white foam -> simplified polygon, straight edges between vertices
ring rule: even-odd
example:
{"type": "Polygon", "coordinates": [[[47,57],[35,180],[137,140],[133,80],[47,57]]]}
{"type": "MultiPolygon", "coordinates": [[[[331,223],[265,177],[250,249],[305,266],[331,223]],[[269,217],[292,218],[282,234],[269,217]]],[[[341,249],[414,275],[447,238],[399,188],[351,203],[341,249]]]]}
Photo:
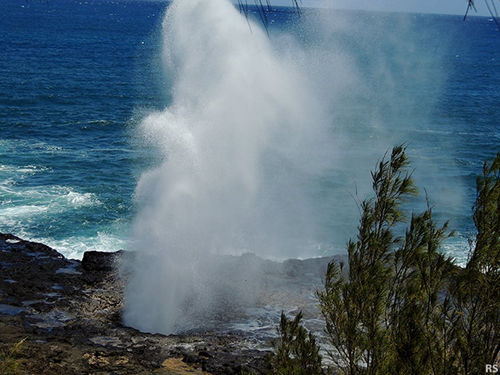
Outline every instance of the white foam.
{"type": "Polygon", "coordinates": [[[125,238],[113,233],[99,232],[94,236],[74,236],[56,240],[49,238],[42,238],[36,239],[37,242],[41,242],[55,249],[69,259],[82,259],[83,255],[86,251],[95,251],[112,252],[125,249],[130,248],[129,241],[125,238]]]}
{"type": "Polygon", "coordinates": [[[44,172],[51,169],[49,167],[37,165],[15,166],[9,165],[5,165],[1,164],[0,167],[0,171],[3,175],[10,176],[14,177],[18,179],[22,179],[39,172],[44,172]]]}
{"type": "Polygon", "coordinates": [[[97,205],[102,203],[97,199],[96,194],[88,193],[78,193],[73,191],[69,191],[66,195],[63,195],[63,197],[72,207],[76,208],[81,207],[85,207],[97,205]]]}
{"type": "Polygon", "coordinates": [[[37,215],[45,212],[48,210],[48,206],[27,205],[17,206],[10,207],[0,208],[0,223],[10,222],[14,219],[17,219],[23,217],[37,215]]]}
{"type": "Polygon", "coordinates": [[[51,213],[59,213],[72,209],[97,205],[101,204],[96,195],[92,193],[82,193],[74,191],[72,188],[59,186],[32,188],[21,188],[16,185],[4,183],[0,188],[0,198],[2,198],[6,207],[0,210],[4,215],[8,215],[12,217],[17,217],[48,212],[51,213]]]}
{"type": "Polygon", "coordinates": [[[457,232],[454,237],[449,238],[443,243],[442,248],[445,254],[453,258],[456,264],[462,267],[466,266],[469,259],[470,247],[468,236],[457,232]]]}

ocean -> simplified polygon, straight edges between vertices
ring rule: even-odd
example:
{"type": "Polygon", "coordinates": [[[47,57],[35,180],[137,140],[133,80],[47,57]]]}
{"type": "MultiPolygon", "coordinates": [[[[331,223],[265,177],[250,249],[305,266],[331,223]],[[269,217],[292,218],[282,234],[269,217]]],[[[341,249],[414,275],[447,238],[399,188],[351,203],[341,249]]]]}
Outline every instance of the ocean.
{"type": "MultiPolygon", "coordinates": [[[[356,201],[370,194],[370,171],[388,148],[406,141],[417,185],[421,188],[422,198],[409,209],[420,209],[427,192],[438,221],[448,221],[457,234],[444,244],[444,250],[463,264],[468,256],[468,238],[474,234],[471,209],[475,196],[475,180],[485,160],[492,159],[500,149],[500,32],[488,17],[470,17],[463,23],[462,16],[377,13],[303,9],[300,16],[284,7],[268,15],[268,36],[272,50],[299,71],[318,100],[318,110],[328,118],[327,135],[322,144],[309,147],[325,149],[322,167],[297,179],[308,195],[303,198],[306,208],[296,208],[277,224],[277,234],[290,233],[281,227],[310,227],[307,231],[293,230],[298,236],[278,239],[289,247],[299,247],[290,256],[309,257],[343,253],[347,239],[355,237],[359,214],[356,201]],[[308,213],[300,218],[302,209],[308,213]]],[[[150,1],[3,0],[0,16],[0,209],[0,231],[47,244],[70,258],[81,258],[86,250],[114,251],[131,247],[131,231],[141,206],[135,189],[142,174],[161,163],[164,157],[141,136],[138,127],[147,115],[171,105],[174,98],[175,77],[166,73],[162,65],[162,20],[168,4],[150,1]]],[[[262,248],[273,234],[252,229],[262,248]]],[[[273,206],[270,216],[287,209],[286,200],[273,206]]],[[[248,27],[249,36],[260,25],[248,27]]],[[[265,103],[254,111],[267,111],[265,103]]],[[[279,240],[271,239],[269,247],[279,240]]],[[[287,166],[273,165],[281,170],[287,166]]]]}

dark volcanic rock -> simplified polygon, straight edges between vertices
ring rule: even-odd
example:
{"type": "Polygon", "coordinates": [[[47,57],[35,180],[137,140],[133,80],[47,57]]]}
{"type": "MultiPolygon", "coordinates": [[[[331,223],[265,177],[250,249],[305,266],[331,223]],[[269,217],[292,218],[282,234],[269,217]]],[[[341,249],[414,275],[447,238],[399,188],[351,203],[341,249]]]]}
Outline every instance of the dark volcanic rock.
{"type": "Polygon", "coordinates": [[[112,272],[117,269],[117,264],[123,255],[125,251],[121,250],[120,251],[107,253],[103,252],[93,251],[89,251],[85,252],[81,263],[84,270],[90,272],[112,272]]]}
{"type": "MultiPolygon", "coordinates": [[[[42,244],[26,241],[9,234],[0,234],[0,351],[7,352],[24,339],[16,358],[20,374],[151,374],[186,374],[190,373],[233,374],[249,373],[264,374],[267,370],[265,358],[269,350],[256,350],[256,339],[245,336],[246,332],[212,331],[200,332],[179,336],[142,333],[121,323],[123,304],[122,295],[126,274],[121,266],[124,258],[136,256],[128,252],[103,253],[94,251],[85,253],[82,261],[66,259],[55,250],[42,244]]],[[[242,273],[245,269],[256,268],[261,270],[259,282],[248,280],[249,287],[272,286],[261,293],[257,302],[261,308],[274,314],[266,324],[273,331],[280,312],[288,302],[295,309],[308,309],[304,316],[317,317],[311,299],[315,285],[320,285],[329,258],[279,263],[263,260],[251,254],[238,257],[215,257],[210,261],[219,263],[224,277],[242,273]]],[[[252,323],[255,316],[242,314],[239,322],[252,323]]]]}
{"type": "Polygon", "coordinates": [[[214,374],[242,373],[236,368],[243,363],[237,358],[246,358],[248,363],[261,361],[259,356],[254,357],[249,350],[242,349],[236,337],[223,339],[213,334],[184,336],[168,336],[144,333],[121,325],[122,295],[124,282],[117,271],[117,267],[125,252],[108,253],[90,252],[84,254],[83,261],[65,259],[60,253],[42,244],[26,241],[9,234],[0,234],[0,350],[7,352],[24,339],[16,358],[20,374],[146,374],[154,372],[160,374],[204,373],[202,367],[214,374]],[[166,359],[176,357],[189,363],[185,368],[173,365],[166,359]],[[204,345],[204,351],[197,350],[196,345],[204,345]],[[183,352],[176,349],[180,344],[183,352]]]}

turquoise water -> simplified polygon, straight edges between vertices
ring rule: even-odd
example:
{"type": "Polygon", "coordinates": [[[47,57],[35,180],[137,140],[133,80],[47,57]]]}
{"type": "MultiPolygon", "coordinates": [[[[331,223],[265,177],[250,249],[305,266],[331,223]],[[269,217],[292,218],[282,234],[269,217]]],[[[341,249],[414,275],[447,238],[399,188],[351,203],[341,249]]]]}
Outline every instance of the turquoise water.
{"type": "MultiPolygon", "coordinates": [[[[161,65],[161,23],[166,3],[129,1],[53,1],[47,2],[6,0],[0,18],[0,203],[0,231],[47,243],[69,257],[81,257],[86,250],[112,251],[127,247],[131,224],[136,213],[134,191],[140,174],[158,161],[158,156],[136,136],[136,127],[145,114],[168,105],[171,100],[172,77],[164,76],[161,65]]],[[[354,199],[355,191],[362,197],[369,191],[369,171],[388,148],[398,142],[408,142],[418,185],[426,188],[440,220],[449,219],[458,235],[444,247],[461,262],[467,255],[467,240],[473,229],[469,213],[474,199],[474,182],[484,160],[493,157],[499,149],[500,89],[500,33],[488,18],[472,18],[463,23],[460,16],[400,15],[304,10],[302,18],[283,10],[271,15],[269,34],[274,48],[280,54],[293,54],[307,72],[325,111],[331,118],[331,135],[336,141],[332,161],[322,174],[307,181],[314,231],[309,238],[296,239],[308,255],[323,255],[342,251],[346,240],[355,235],[358,213],[354,199]]]]}

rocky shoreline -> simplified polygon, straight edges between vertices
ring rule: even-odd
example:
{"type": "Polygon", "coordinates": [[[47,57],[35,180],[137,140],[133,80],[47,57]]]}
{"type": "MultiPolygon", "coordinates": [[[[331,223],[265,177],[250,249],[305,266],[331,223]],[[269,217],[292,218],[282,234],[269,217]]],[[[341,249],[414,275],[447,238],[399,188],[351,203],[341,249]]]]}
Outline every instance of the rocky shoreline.
{"type": "MultiPolygon", "coordinates": [[[[0,350],[6,353],[19,342],[24,340],[15,360],[21,374],[239,374],[243,371],[262,375],[267,372],[266,357],[270,352],[270,344],[257,348],[248,344],[244,332],[228,332],[208,331],[179,335],[165,335],[144,333],[121,324],[123,279],[117,271],[117,264],[123,257],[131,254],[122,251],[114,253],[94,252],[85,253],[82,261],[67,259],[55,250],[43,244],[26,241],[9,234],[0,234],[0,350]]],[[[262,275],[267,281],[279,278],[281,288],[266,290],[267,300],[286,299],[287,293],[303,301],[305,309],[311,308],[309,313],[314,321],[314,301],[307,301],[314,292],[314,285],[318,285],[331,258],[323,258],[306,261],[293,260],[282,263],[264,261],[254,256],[248,256],[243,260],[266,263],[267,271],[262,275]]]]}

